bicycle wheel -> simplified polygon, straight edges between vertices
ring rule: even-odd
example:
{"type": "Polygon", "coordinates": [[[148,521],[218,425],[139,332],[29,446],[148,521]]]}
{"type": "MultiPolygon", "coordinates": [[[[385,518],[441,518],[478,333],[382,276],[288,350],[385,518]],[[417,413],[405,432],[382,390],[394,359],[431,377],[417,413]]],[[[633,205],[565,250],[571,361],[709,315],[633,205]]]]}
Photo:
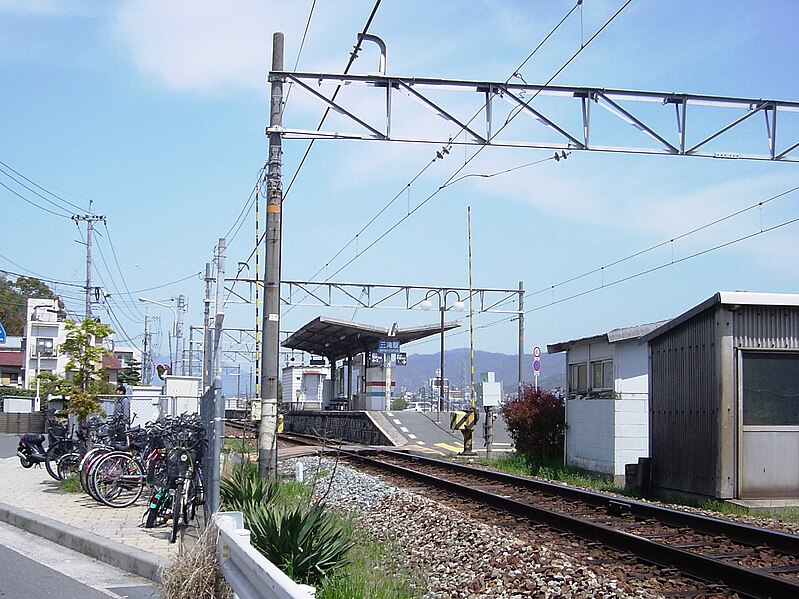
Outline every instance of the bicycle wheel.
{"type": "Polygon", "coordinates": [[[95,496],[91,483],[91,474],[93,469],[104,455],[110,454],[110,449],[103,446],[99,446],[93,448],[86,453],[80,464],[79,470],[81,486],[85,492],[94,498],[99,501],[95,496]]]}
{"type": "Polygon", "coordinates": [[[182,514],[183,496],[185,483],[183,481],[179,481],[174,491],[172,510],[172,523],[170,537],[170,543],[175,543],[182,514]]]}
{"type": "Polygon", "coordinates": [[[196,494],[197,488],[194,479],[189,479],[185,484],[185,488],[186,490],[183,503],[182,512],[183,523],[187,525],[195,518],[196,512],[196,494]]]}
{"type": "Polygon", "coordinates": [[[120,508],[129,506],[136,502],[142,495],[144,486],[144,473],[140,463],[130,455],[122,453],[112,452],[101,459],[94,469],[92,475],[92,481],[97,497],[101,503],[110,507],[120,508]]]}
{"type": "Polygon", "coordinates": [[[47,449],[45,464],[48,474],[55,479],[59,480],[57,472],[58,459],[62,456],[68,453],[73,453],[79,451],[79,446],[75,441],[69,440],[63,440],[52,445],[47,449]]]}
{"type": "Polygon", "coordinates": [[[144,525],[145,528],[153,528],[157,523],[159,519],[165,519],[167,510],[172,508],[169,502],[169,490],[163,487],[153,491],[149,502],[144,525]]]}
{"type": "Polygon", "coordinates": [[[58,480],[64,480],[76,472],[81,458],[80,453],[75,452],[62,455],[58,461],[56,469],[58,480]]]}

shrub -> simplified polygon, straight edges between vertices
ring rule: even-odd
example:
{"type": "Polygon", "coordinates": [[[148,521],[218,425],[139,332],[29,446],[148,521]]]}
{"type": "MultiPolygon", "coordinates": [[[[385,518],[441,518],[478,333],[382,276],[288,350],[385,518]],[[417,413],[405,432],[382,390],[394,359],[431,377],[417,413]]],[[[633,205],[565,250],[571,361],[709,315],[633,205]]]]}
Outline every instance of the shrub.
{"type": "Polygon", "coordinates": [[[278,485],[277,481],[259,477],[256,465],[245,462],[236,465],[230,477],[223,477],[220,481],[220,502],[225,510],[234,511],[240,511],[246,515],[257,506],[272,501],[278,492],[278,485]]]}
{"type": "Polygon", "coordinates": [[[327,575],[341,569],[351,562],[348,555],[354,544],[350,537],[345,534],[345,525],[337,513],[329,509],[322,503],[315,503],[308,508],[299,506],[285,508],[272,505],[261,505],[245,516],[251,533],[253,545],[268,559],[294,580],[307,584],[316,585],[327,575]]]}
{"type": "Polygon", "coordinates": [[[508,431],[514,443],[517,452],[545,460],[562,456],[564,446],[565,422],[565,407],[563,401],[547,391],[530,386],[526,386],[519,397],[502,405],[500,411],[507,425],[508,431]]]}

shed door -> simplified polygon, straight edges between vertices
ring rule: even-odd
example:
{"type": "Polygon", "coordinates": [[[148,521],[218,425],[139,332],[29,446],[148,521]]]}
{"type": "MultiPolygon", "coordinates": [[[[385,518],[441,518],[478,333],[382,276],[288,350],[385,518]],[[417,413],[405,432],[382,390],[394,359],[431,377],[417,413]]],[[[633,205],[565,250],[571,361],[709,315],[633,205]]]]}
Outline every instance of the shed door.
{"type": "Polygon", "coordinates": [[[742,356],[742,425],[739,481],[741,498],[799,497],[799,352],[769,352],[743,351],[742,356]]]}

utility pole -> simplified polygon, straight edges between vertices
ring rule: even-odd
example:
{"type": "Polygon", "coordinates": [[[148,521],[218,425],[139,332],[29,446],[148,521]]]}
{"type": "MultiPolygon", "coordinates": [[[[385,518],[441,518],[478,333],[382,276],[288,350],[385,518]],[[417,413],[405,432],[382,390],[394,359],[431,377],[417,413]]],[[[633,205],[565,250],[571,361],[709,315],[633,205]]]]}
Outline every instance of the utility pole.
{"type": "MultiPolygon", "coordinates": [[[[267,183],[266,261],[264,278],[263,351],[260,388],[261,412],[258,447],[259,451],[259,473],[262,478],[275,477],[277,468],[277,424],[280,304],[282,210],[282,137],[283,85],[282,78],[276,77],[271,84],[270,125],[268,131],[269,147],[267,183]]],[[[276,32],[273,37],[272,71],[283,71],[284,44],[284,33],[276,32]]]]}
{"type": "Polygon", "coordinates": [[[145,313],[144,320],[143,354],[142,363],[142,382],[147,385],[150,385],[151,381],[151,375],[149,350],[150,342],[150,333],[148,329],[148,317],[145,313]]]}
{"type": "Polygon", "coordinates": [[[221,379],[222,370],[221,365],[221,341],[224,316],[224,287],[225,265],[226,242],[225,238],[219,238],[217,252],[216,311],[214,320],[213,363],[213,386],[212,402],[213,400],[211,447],[211,484],[209,488],[209,507],[212,512],[218,511],[220,499],[221,455],[225,410],[221,379]]]}
{"type": "Polygon", "coordinates": [[[211,285],[213,281],[211,274],[211,264],[206,262],[204,279],[206,285],[205,289],[204,308],[203,337],[202,387],[204,392],[209,385],[211,378],[211,360],[212,354],[211,349],[210,324],[211,285]]]}
{"type": "Polygon", "coordinates": [[[186,308],[185,295],[178,295],[177,304],[176,333],[176,354],[180,364],[180,372],[181,376],[185,376],[185,350],[183,342],[183,328],[182,315],[186,308]]]}
{"type": "MultiPolygon", "coordinates": [[[[92,261],[91,253],[92,243],[93,223],[99,221],[106,222],[106,217],[103,215],[83,214],[85,215],[73,215],[72,220],[79,226],[79,221],[85,221],[87,224],[87,238],[86,245],[87,249],[86,272],[85,303],[85,318],[92,318],[91,297],[91,292],[92,288],[91,283],[92,261]]],[[[89,213],[91,210],[92,200],[89,200],[89,213]]]]}
{"type": "Polygon", "coordinates": [[[524,382],[523,373],[524,347],[524,287],[523,282],[519,281],[519,288],[518,298],[519,306],[519,339],[518,362],[518,398],[522,399],[523,386],[524,382]]]}

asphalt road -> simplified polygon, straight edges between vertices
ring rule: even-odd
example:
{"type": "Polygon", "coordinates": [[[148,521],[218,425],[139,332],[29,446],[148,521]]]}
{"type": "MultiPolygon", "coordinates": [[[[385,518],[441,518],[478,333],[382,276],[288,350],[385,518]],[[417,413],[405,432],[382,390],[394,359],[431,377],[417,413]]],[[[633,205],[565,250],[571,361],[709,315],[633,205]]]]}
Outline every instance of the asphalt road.
{"type": "Polygon", "coordinates": [[[158,599],[158,590],[153,582],[128,573],[20,530],[4,523],[0,523],[0,599],[28,599],[52,597],[91,599],[111,598],[146,599],[158,599]]]}
{"type": "Polygon", "coordinates": [[[17,446],[21,435],[0,434],[0,458],[10,457],[16,455],[17,446]]]}

